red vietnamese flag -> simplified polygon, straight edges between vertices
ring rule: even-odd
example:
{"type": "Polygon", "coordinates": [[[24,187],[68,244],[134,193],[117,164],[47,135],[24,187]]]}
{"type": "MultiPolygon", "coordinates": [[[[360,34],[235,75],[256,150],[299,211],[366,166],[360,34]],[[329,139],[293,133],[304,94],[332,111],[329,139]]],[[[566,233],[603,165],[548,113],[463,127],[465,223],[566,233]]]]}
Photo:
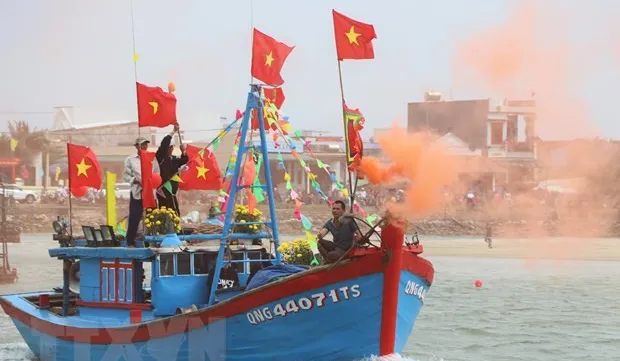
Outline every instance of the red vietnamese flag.
{"type": "Polygon", "coordinates": [[[374,53],[372,40],[377,38],[373,25],[360,22],[347,17],[333,10],[333,16],[335,36],[338,60],[349,59],[374,59],[374,53]]]}
{"type": "Polygon", "coordinates": [[[75,189],[79,187],[91,187],[97,189],[101,188],[102,181],[101,168],[96,156],[90,148],[85,146],[67,143],[67,148],[69,175],[69,184],[71,189],[75,189]]]}
{"type": "Polygon", "coordinates": [[[175,95],[171,93],[165,92],[159,87],[150,87],[140,83],[136,83],[137,89],[139,127],[144,127],[149,126],[161,128],[177,123],[176,108],[177,100],[175,95]]]}
{"type": "Polygon", "coordinates": [[[152,178],[153,172],[153,161],[155,158],[155,153],[142,150],[140,150],[141,174],[142,196],[143,209],[152,208],[156,208],[157,204],[154,193],[155,189],[152,178]]]}
{"type": "MultiPolygon", "coordinates": [[[[263,91],[265,99],[265,104],[270,103],[274,104],[279,111],[284,103],[285,97],[283,90],[280,86],[276,88],[263,88],[263,91]]],[[[254,109],[251,113],[252,127],[253,130],[258,130],[258,118],[257,113],[254,109]]],[[[264,123],[265,129],[268,130],[269,126],[267,119],[265,117],[264,123]]],[[[276,130],[276,126],[272,126],[272,129],[276,130]]]]}
{"type": "Polygon", "coordinates": [[[265,98],[271,103],[272,103],[280,110],[282,106],[285,99],[285,96],[282,88],[280,87],[276,87],[278,88],[263,88],[265,98]]]}
{"type": "Polygon", "coordinates": [[[286,59],[294,48],[280,42],[254,28],[253,37],[252,59],[251,66],[251,75],[255,78],[271,86],[281,86],[284,82],[281,76],[280,72],[286,59]]]}
{"type": "Polygon", "coordinates": [[[220,169],[214,154],[205,148],[204,152],[201,148],[188,144],[186,150],[189,160],[184,170],[181,171],[180,177],[183,182],[179,184],[179,188],[185,190],[220,190],[222,178],[220,169]]]}

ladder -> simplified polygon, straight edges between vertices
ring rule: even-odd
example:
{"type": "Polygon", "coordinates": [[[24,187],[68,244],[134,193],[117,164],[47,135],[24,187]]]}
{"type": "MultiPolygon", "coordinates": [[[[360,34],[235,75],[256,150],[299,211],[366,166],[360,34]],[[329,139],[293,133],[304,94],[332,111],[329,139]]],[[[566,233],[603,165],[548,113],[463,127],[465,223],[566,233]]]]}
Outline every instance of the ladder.
{"type": "MultiPolygon", "coordinates": [[[[213,305],[222,267],[224,263],[224,257],[229,237],[234,226],[239,224],[234,223],[234,214],[238,192],[247,189],[260,188],[267,193],[267,197],[269,209],[269,219],[261,222],[243,223],[245,225],[257,224],[266,226],[274,243],[276,256],[274,263],[281,264],[281,255],[278,250],[279,244],[279,236],[275,208],[274,192],[267,147],[267,131],[265,127],[263,110],[262,85],[256,84],[250,84],[250,91],[247,98],[246,107],[241,126],[241,134],[239,140],[239,144],[228,197],[224,223],[213,280],[210,289],[208,305],[213,305]],[[242,165],[248,151],[256,149],[259,151],[263,158],[263,165],[261,169],[264,175],[266,184],[254,185],[239,185],[242,172],[242,165]],[[251,129],[251,122],[252,110],[256,110],[260,140],[260,145],[247,144],[251,129]]],[[[236,234],[235,239],[257,239],[258,235],[248,234],[236,234]]]]}

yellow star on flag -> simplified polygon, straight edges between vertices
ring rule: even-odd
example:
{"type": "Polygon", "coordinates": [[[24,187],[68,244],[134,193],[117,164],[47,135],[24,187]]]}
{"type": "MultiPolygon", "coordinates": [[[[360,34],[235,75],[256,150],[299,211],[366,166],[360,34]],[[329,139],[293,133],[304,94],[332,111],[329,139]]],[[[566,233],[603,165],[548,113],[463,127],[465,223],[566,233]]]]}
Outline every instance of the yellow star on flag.
{"type": "Polygon", "coordinates": [[[265,65],[270,66],[271,66],[273,61],[274,61],[273,54],[273,53],[271,50],[270,53],[266,55],[265,60],[265,65]]]}
{"type": "Polygon", "coordinates": [[[208,168],[204,167],[204,162],[201,162],[200,166],[196,166],[197,172],[197,178],[202,178],[206,180],[206,174],[209,170],[208,168]]]}
{"type": "Polygon", "coordinates": [[[358,33],[355,33],[355,31],[354,26],[351,26],[350,31],[347,33],[345,33],[350,43],[350,44],[354,44],[359,45],[357,38],[362,34],[358,33]]]}
{"type": "Polygon", "coordinates": [[[81,162],[77,164],[76,165],[78,169],[78,173],[77,176],[83,175],[87,177],[88,177],[87,170],[93,166],[91,165],[87,165],[84,158],[82,158],[81,162]]]}
{"type": "Polygon", "coordinates": [[[158,103],[156,102],[149,102],[148,104],[152,106],[153,108],[153,114],[157,114],[158,108],[158,103]]]}

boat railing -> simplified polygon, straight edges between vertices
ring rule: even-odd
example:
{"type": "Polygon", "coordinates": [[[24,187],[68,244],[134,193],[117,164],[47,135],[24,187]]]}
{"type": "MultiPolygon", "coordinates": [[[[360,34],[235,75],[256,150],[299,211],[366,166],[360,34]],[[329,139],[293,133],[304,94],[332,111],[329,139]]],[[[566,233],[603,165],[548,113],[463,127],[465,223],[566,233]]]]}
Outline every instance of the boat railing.
{"type": "MultiPolygon", "coordinates": [[[[221,233],[209,234],[201,234],[181,235],[177,235],[178,239],[182,241],[196,241],[219,240],[244,240],[242,239],[250,240],[262,238],[271,238],[272,235],[268,232],[259,232],[254,234],[242,233],[232,233],[226,236],[221,233]]],[[[158,245],[162,243],[166,236],[158,235],[160,236],[144,236],[144,241],[154,244],[158,245]]]]}

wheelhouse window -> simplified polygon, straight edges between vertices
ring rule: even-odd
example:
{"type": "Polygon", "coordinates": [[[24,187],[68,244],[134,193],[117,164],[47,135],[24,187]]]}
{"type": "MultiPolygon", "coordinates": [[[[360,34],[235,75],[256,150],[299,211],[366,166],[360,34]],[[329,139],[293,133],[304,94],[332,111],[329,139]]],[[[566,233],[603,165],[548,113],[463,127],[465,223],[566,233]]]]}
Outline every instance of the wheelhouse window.
{"type": "Polygon", "coordinates": [[[214,257],[208,254],[204,253],[193,253],[194,261],[194,274],[201,275],[207,275],[214,262],[214,257]]]}
{"type": "Polygon", "coordinates": [[[174,254],[161,254],[159,263],[160,263],[160,276],[174,276],[174,254]]]}
{"type": "Polygon", "coordinates": [[[117,303],[132,303],[134,300],[134,269],[133,262],[129,261],[109,260],[103,260],[100,264],[100,299],[102,302],[117,303]]]}
{"type": "Polygon", "coordinates": [[[176,254],[177,262],[177,275],[191,275],[191,254],[189,253],[178,253],[180,254],[176,254]]]}
{"type": "MultiPolygon", "coordinates": [[[[237,272],[240,273],[245,273],[244,269],[247,262],[234,262],[236,263],[231,263],[232,268],[237,272]]],[[[244,260],[244,253],[233,253],[232,256],[232,260],[237,261],[244,260]]]]}

